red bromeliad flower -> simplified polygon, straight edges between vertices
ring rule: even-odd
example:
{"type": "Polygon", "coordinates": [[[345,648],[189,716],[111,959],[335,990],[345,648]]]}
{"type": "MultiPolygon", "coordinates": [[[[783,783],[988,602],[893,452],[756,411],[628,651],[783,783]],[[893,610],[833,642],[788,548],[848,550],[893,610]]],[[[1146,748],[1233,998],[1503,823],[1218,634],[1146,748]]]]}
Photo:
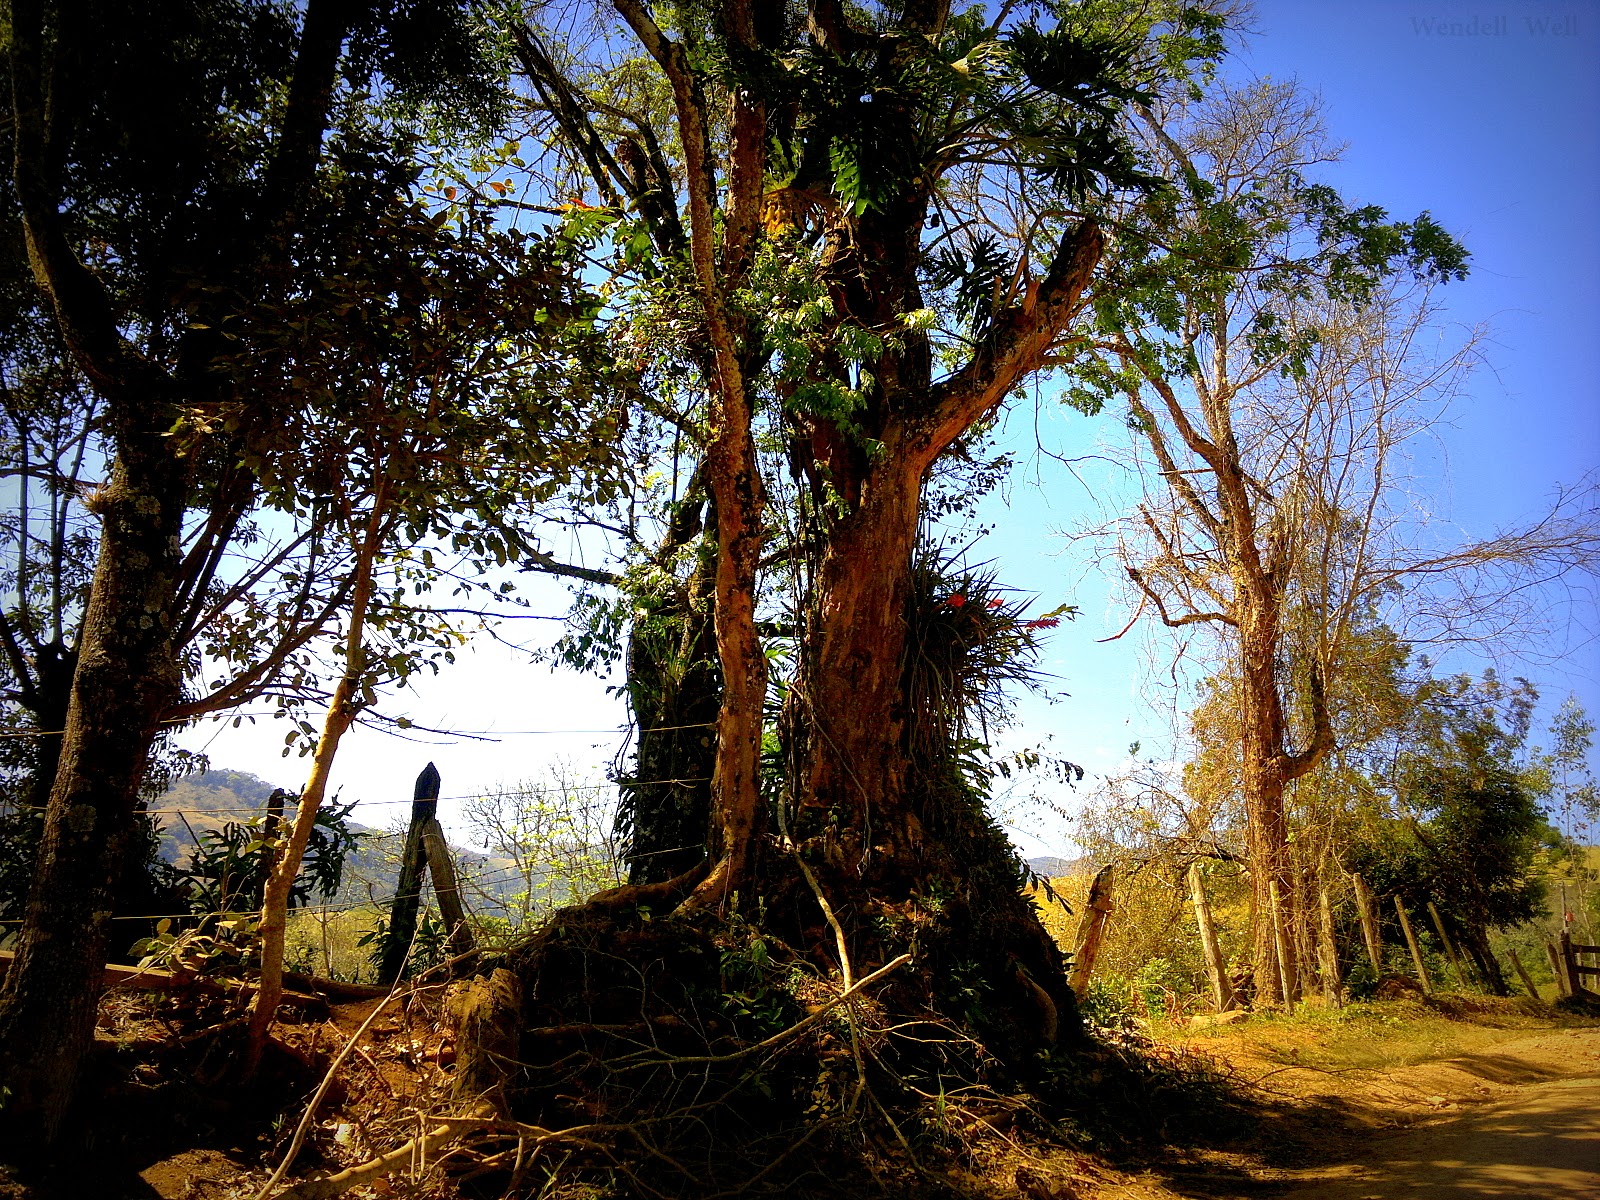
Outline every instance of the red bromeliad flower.
{"type": "Polygon", "coordinates": [[[1047,617],[1027,621],[1022,623],[1022,628],[1031,630],[1055,628],[1060,625],[1060,617],[1047,617]]]}
{"type": "Polygon", "coordinates": [[[993,597],[987,603],[987,607],[992,610],[1000,608],[1003,603],[1002,599],[998,597],[993,597]]]}
{"type": "Polygon", "coordinates": [[[967,599],[964,594],[956,593],[947,598],[944,603],[949,607],[958,609],[962,607],[967,603],[967,599]]]}

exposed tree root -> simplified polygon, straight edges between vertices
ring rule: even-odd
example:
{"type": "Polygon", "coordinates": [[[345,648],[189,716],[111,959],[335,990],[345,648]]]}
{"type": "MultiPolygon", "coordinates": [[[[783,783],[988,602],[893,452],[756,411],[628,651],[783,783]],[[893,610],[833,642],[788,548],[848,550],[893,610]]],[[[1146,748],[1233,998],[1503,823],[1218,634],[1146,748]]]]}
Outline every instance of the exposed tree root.
{"type": "Polygon", "coordinates": [[[494,1125],[492,1112],[439,1122],[424,1135],[370,1161],[353,1166],[330,1176],[302,1181],[277,1194],[274,1200],[327,1200],[353,1188],[370,1183],[396,1170],[419,1166],[448,1146],[469,1133],[494,1125]]]}

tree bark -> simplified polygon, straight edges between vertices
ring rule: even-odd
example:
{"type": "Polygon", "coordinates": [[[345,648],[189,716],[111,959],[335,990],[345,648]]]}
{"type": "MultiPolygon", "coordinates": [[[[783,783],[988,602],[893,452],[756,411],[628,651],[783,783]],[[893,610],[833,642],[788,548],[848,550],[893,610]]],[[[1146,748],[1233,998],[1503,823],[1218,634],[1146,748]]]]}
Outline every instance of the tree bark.
{"type": "Polygon", "coordinates": [[[1086,995],[1107,922],[1114,907],[1112,896],[1115,872],[1114,865],[1108,863],[1097,872],[1091,884],[1085,904],[1085,910],[1075,939],[1068,982],[1073,993],[1080,1001],[1086,995]]]}
{"type": "MultiPolygon", "coordinates": [[[[759,759],[768,668],[755,621],[755,593],[760,561],[765,494],[757,462],[753,423],[754,399],[748,388],[744,319],[727,300],[742,285],[751,264],[766,163],[766,110],[763,98],[741,88],[734,96],[728,128],[727,194],[721,209],[721,245],[717,239],[717,177],[705,93],[683,44],[668,39],[639,0],[613,0],[618,11],[665,74],[672,89],[684,162],[689,218],[689,250],[711,353],[711,434],[704,460],[705,477],[715,510],[717,554],[713,592],[715,632],[723,686],[712,780],[711,858],[715,866],[688,901],[693,904],[723,903],[746,883],[754,869],[764,831],[759,790],[759,759]]],[[[725,4],[719,15],[729,41],[747,50],[755,47],[756,32],[749,2],[725,4]]]]}
{"type": "Polygon", "coordinates": [[[837,814],[839,835],[852,844],[848,853],[861,856],[880,850],[892,856],[913,851],[921,842],[921,822],[912,811],[908,791],[907,703],[903,691],[903,661],[913,553],[919,513],[921,475],[905,469],[880,469],[863,481],[857,509],[831,529],[807,619],[807,656],[799,695],[805,711],[804,772],[796,792],[801,808],[837,814]]]}
{"type": "Polygon", "coordinates": [[[134,834],[139,788],[163,714],[179,694],[180,673],[170,636],[181,523],[187,487],[187,471],[168,452],[159,431],[126,437],[110,482],[94,504],[103,522],[95,579],[82,625],[81,647],[55,781],[47,804],[44,831],[14,967],[0,992],[0,1074],[12,1094],[6,1110],[13,1131],[53,1140],[63,1120],[93,1033],[100,979],[110,944],[112,897],[134,834]]]}

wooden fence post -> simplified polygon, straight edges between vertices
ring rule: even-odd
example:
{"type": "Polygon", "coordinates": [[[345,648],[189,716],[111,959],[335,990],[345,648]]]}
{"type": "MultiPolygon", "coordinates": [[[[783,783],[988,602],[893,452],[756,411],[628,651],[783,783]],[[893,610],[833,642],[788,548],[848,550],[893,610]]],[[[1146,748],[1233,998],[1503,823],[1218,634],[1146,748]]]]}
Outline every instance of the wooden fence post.
{"type": "Polygon", "coordinates": [[[1530,996],[1536,1000],[1541,999],[1539,992],[1529,973],[1521,962],[1514,948],[1507,947],[1507,952],[1514,969],[1530,996]]]}
{"type": "Polygon", "coordinates": [[[1227,975],[1226,966],[1217,937],[1199,863],[1191,864],[1188,876],[1201,944],[1214,995],[1215,1009],[1219,1014],[1236,1007],[1236,1000],[1227,975]]]}
{"type": "Polygon", "coordinates": [[[1581,996],[1591,1000],[1600,999],[1600,995],[1584,985],[1584,975],[1600,976],[1600,967],[1582,964],[1581,954],[1600,955],[1600,946],[1573,943],[1569,932],[1564,928],[1559,936],[1561,956],[1565,970],[1569,996],[1581,996]]]}
{"type": "Polygon", "coordinates": [[[1548,961],[1555,978],[1558,998],[1565,998],[1571,995],[1568,985],[1568,980],[1564,967],[1564,962],[1553,943],[1546,941],[1545,946],[1548,961]]]}
{"type": "Polygon", "coordinates": [[[1331,905],[1328,889],[1322,886],[1319,897],[1320,925],[1319,953],[1323,980],[1324,1001],[1327,1007],[1337,1008],[1342,1005],[1341,978],[1331,905]]]}
{"type": "Polygon", "coordinates": [[[1114,864],[1108,863],[1097,872],[1092,882],[1075,941],[1068,983],[1079,1000],[1084,998],[1103,936],[1106,923],[1113,908],[1112,891],[1114,880],[1114,864]]]}
{"type": "Polygon", "coordinates": [[[1376,908],[1371,894],[1359,873],[1351,875],[1356,901],[1357,912],[1367,952],[1373,967],[1375,980],[1384,976],[1383,950],[1380,931],[1376,916],[1376,908]]]}
{"type": "Polygon", "coordinates": [[[453,861],[441,826],[436,816],[428,820],[423,831],[425,856],[442,917],[448,932],[448,945],[452,956],[462,955],[474,949],[474,943],[461,898],[453,861]]]}
{"type": "Polygon", "coordinates": [[[390,921],[379,969],[379,981],[389,986],[401,977],[416,933],[425,853],[424,833],[427,823],[435,818],[441,780],[436,767],[430,761],[415,782],[411,819],[403,852],[397,890],[392,904],[390,921]]]}
{"type": "Polygon", "coordinates": [[[1433,989],[1419,946],[1400,895],[1395,895],[1394,901],[1404,936],[1411,954],[1423,994],[1431,996],[1433,989]]]}
{"type": "Polygon", "coordinates": [[[1274,944],[1277,961],[1277,972],[1285,1011],[1292,1013],[1294,1008],[1294,993],[1296,982],[1290,964],[1288,943],[1283,919],[1280,889],[1277,880],[1269,880],[1270,918],[1274,936],[1274,944]]]}
{"type": "Polygon", "coordinates": [[[255,911],[259,914],[264,905],[266,885],[275,864],[278,850],[273,843],[282,825],[282,819],[287,793],[283,788],[273,790],[268,800],[267,810],[260,834],[261,839],[268,847],[262,854],[256,880],[253,884],[251,893],[255,911]]]}
{"type": "Polygon", "coordinates": [[[1431,898],[1425,904],[1435,929],[1439,936],[1447,957],[1453,968],[1460,985],[1464,991],[1468,986],[1465,972],[1455,947],[1448,935],[1439,911],[1431,898]]]}

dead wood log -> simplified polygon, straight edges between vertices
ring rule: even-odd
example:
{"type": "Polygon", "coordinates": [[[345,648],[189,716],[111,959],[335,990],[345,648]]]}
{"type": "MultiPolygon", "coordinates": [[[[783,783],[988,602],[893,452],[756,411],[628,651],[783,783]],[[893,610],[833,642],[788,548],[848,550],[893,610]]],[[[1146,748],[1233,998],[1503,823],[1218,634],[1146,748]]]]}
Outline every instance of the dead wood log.
{"type": "MultiPolygon", "coordinates": [[[[103,988],[130,988],[153,991],[169,991],[186,990],[233,996],[254,994],[259,988],[255,982],[225,979],[199,975],[189,971],[172,971],[160,968],[108,964],[103,968],[102,983],[103,988]]],[[[326,1009],[327,996],[303,991],[285,990],[280,1002],[312,1009],[326,1009]]],[[[0,951],[0,979],[8,971],[14,958],[13,951],[0,951]]],[[[330,982],[312,980],[308,977],[298,976],[297,981],[313,983],[330,982]]]]}

